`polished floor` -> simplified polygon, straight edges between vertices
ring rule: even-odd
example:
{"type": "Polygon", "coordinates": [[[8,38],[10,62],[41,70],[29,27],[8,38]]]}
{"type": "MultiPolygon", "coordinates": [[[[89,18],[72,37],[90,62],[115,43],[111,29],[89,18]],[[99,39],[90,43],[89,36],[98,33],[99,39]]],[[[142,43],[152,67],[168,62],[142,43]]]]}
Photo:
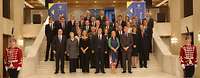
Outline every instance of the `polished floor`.
{"type": "Polygon", "coordinates": [[[65,74],[61,74],[61,73],[55,75],[54,73],[55,67],[55,62],[48,61],[48,62],[41,61],[39,67],[37,69],[37,73],[35,74],[36,75],[28,78],[175,78],[175,76],[165,73],[161,72],[160,66],[158,64],[153,56],[151,55],[150,61],[148,62],[149,64],[148,68],[134,68],[132,69],[133,73],[131,74],[127,73],[123,74],[121,73],[122,69],[120,68],[118,68],[116,73],[113,73],[109,70],[111,69],[106,69],[106,73],[104,74],[100,73],[98,74],[94,74],[95,70],[96,69],[90,69],[90,73],[86,74],[87,73],[82,73],[80,69],[79,70],[78,68],[76,73],[69,73],[69,69],[68,62],[66,62],[65,67],[65,74]]]}

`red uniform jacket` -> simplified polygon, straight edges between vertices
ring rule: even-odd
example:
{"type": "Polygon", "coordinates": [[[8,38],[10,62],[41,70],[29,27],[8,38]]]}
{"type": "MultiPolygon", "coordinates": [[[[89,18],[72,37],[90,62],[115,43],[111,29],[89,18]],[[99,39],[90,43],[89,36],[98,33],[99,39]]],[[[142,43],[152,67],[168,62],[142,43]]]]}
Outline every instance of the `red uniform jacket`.
{"type": "Polygon", "coordinates": [[[6,52],[5,50],[3,57],[4,55],[4,59],[5,65],[6,67],[10,67],[11,63],[13,65],[14,69],[17,69],[18,67],[22,67],[22,61],[23,57],[22,54],[22,50],[19,48],[16,47],[12,49],[10,48],[6,48],[6,52]]]}
{"type": "Polygon", "coordinates": [[[181,47],[180,52],[180,63],[186,65],[186,66],[191,65],[197,64],[197,51],[196,46],[192,45],[185,45],[181,47]]]}

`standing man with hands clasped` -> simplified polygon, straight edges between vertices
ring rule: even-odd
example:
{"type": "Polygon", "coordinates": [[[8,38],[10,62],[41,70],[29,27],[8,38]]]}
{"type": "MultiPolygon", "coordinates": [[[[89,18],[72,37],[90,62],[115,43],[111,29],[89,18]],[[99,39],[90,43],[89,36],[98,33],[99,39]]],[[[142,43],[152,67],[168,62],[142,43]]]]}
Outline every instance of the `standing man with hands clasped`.
{"type": "Polygon", "coordinates": [[[132,53],[133,39],[133,38],[132,34],[128,33],[128,28],[126,25],[124,28],[124,32],[121,37],[121,41],[120,42],[123,50],[122,51],[122,58],[123,68],[123,72],[121,73],[126,73],[126,60],[128,60],[128,73],[132,73],[131,68],[131,66],[132,62],[131,64],[132,60],[131,62],[132,53]]]}

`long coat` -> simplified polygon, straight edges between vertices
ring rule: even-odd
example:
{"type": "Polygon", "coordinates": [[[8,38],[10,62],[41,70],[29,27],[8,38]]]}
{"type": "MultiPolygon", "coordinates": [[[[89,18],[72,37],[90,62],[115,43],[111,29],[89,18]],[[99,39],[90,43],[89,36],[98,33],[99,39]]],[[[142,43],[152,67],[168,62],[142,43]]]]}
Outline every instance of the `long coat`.
{"type": "Polygon", "coordinates": [[[66,50],[69,54],[69,58],[78,58],[79,54],[79,49],[78,40],[76,39],[75,38],[73,42],[71,39],[68,39],[67,42],[67,46],[66,50]]]}

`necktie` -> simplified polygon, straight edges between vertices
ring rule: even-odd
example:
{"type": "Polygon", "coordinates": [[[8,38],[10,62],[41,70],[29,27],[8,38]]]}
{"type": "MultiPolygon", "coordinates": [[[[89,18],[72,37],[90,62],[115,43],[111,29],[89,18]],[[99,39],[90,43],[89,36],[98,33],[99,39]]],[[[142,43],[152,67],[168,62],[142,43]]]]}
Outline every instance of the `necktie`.
{"type": "Polygon", "coordinates": [[[88,31],[89,30],[89,26],[86,26],[86,30],[88,31]]]}
{"type": "Polygon", "coordinates": [[[54,25],[50,24],[52,29],[53,31],[53,26],[54,25]]]}
{"type": "Polygon", "coordinates": [[[65,27],[63,23],[62,22],[62,27],[64,30],[65,27]]]}
{"type": "Polygon", "coordinates": [[[101,35],[99,33],[99,40],[101,40],[101,35]]]}
{"type": "Polygon", "coordinates": [[[60,44],[62,41],[62,37],[60,35],[59,38],[60,44]]]}

